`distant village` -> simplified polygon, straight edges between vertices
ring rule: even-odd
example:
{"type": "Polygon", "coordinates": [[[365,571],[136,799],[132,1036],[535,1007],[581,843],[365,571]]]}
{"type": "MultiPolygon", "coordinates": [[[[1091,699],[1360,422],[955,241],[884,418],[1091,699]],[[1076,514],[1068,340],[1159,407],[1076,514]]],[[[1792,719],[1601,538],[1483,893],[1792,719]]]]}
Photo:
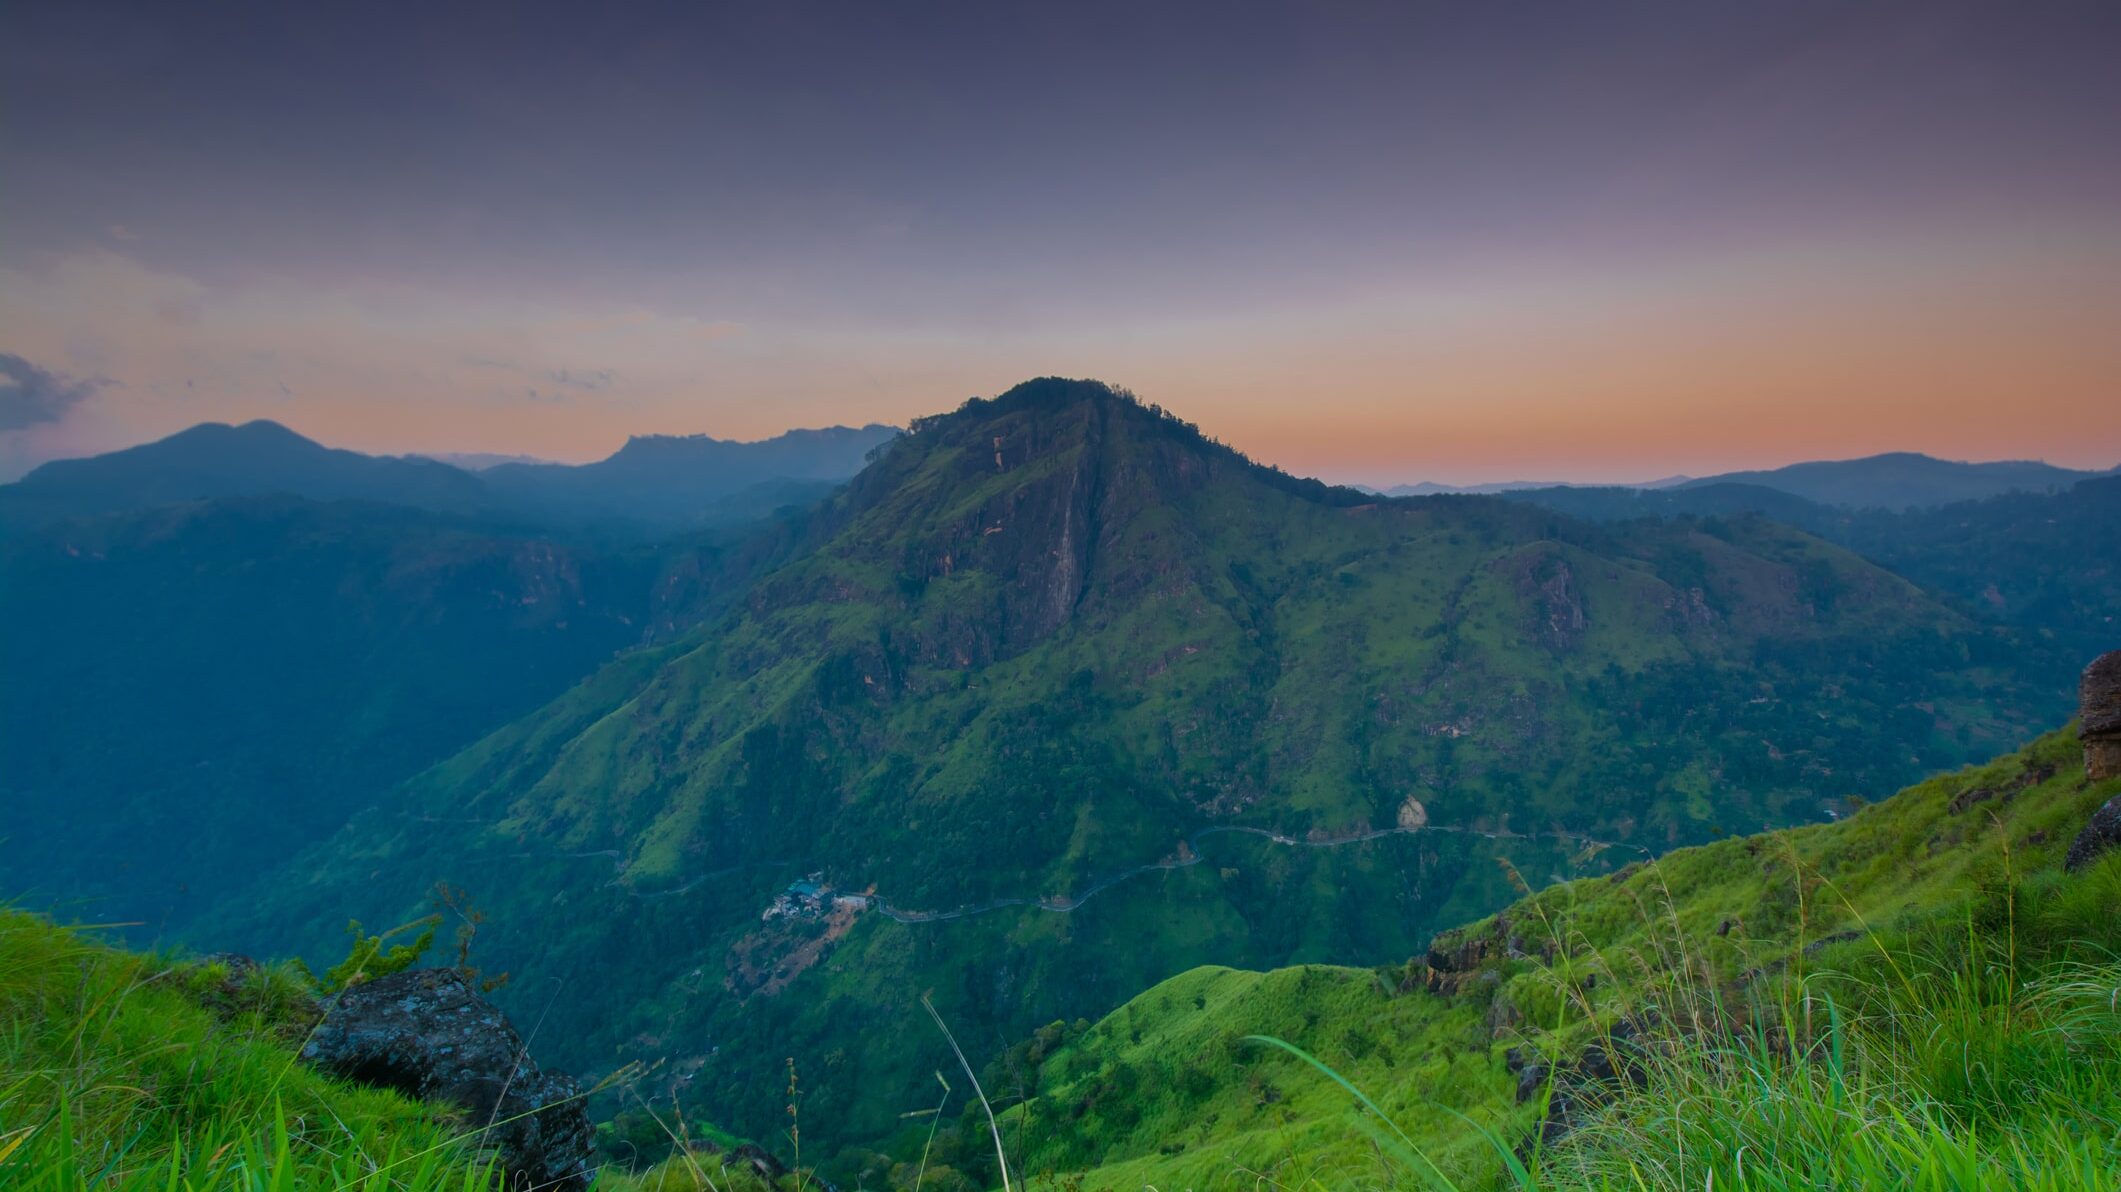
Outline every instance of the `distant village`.
{"type": "Polygon", "coordinates": [[[769,904],[760,916],[762,921],[770,922],[779,919],[803,921],[820,920],[835,912],[859,913],[870,908],[874,893],[840,893],[824,883],[822,872],[816,872],[792,883],[769,904]]]}

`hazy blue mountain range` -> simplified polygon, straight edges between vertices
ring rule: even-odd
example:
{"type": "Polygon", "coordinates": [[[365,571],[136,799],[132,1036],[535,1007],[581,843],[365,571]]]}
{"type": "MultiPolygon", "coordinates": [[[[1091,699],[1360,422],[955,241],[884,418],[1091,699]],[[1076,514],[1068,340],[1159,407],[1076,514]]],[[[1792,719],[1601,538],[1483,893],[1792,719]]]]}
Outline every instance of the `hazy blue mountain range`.
{"type": "Polygon", "coordinates": [[[798,503],[814,500],[863,468],[871,452],[900,433],[894,427],[873,426],[794,431],[753,443],[726,442],[706,436],[638,436],[606,460],[580,465],[502,463],[481,473],[481,478],[507,506],[549,517],[574,520],[629,519],[663,526],[732,520],[715,514],[748,497],[755,503],[798,503]]]}
{"type": "MultiPolygon", "coordinates": [[[[1431,482],[1396,485],[1381,489],[1357,485],[1363,491],[1390,497],[1449,495],[1495,495],[1522,490],[1532,490],[1561,487],[1584,487],[1573,482],[1551,480],[1547,481],[1509,481],[1460,486],[1431,482]]],[[[1682,475],[1631,485],[1615,486],[1633,489],[1660,489],[1687,482],[1690,478],[1682,475]]]]}
{"type": "Polygon", "coordinates": [[[1856,508],[1902,509],[1943,505],[2013,492],[2056,492],[2084,480],[2113,473],[2062,468],[2036,461],[1966,462],[1942,460],[1918,453],[1898,452],[1851,460],[1797,463],[1772,470],[1728,473],[1689,481],[1689,485],[1750,484],[1773,488],[1823,504],[1856,508]]]}
{"type": "MultiPolygon", "coordinates": [[[[2084,480],[2115,474],[2115,470],[2073,470],[2035,461],[1965,462],[1943,460],[1917,453],[1897,452],[1850,460],[1801,462],[1774,469],[1726,473],[1696,478],[1678,476],[1632,485],[1581,484],[1561,481],[1518,481],[1459,487],[1426,482],[1369,490],[1388,496],[1419,496],[1453,493],[1511,494],[1569,489],[1637,492],[1740,487],[1771,490],[1825,506],[1897,510],[1933,507],[2014,492],[2046,493],[2060,491],[2084,480]]],[[[1727,499],[1740,502],[1751,498],[1732,493],[1727,499]]]]}
{"type": "Polygon", "coordinates": [[[504,464],[542,465],[555,463],[555,461],[527,455],[486,452],[424,452],[410,454],[409,458],[422,458],[444,463],[469,471],[478,472],[504,464]]]}
{"type": "Polygon", "coordinates": [[[502,462],[474,471],[424,457],[380,457],[324,447],[274,422],[258,421],[236,426],[208,422],[155,442],[90,458],[48,462],[12,485],[0,486],[0,527],[34,527],[66,518],[232,496],[288,495],[315,500],[358,500],[487,517],[664,532],[750,521],[782,505],[808,503],[861,469],[870,451],[899,432],[884,426],[793,431],[754,443],[728,442],[705,436],[636,437],[608,459],[585,465],[502,462]]]}
{"type": "Polygon", "coordinates": [[[319,500],[364,500],[463,513],[475,512],[490,502],[486,487],[471,473],[433,460],[374,456],[325,447],[274,422],[260,420],[238,425],[203,423],[154,442],[93,457],[48,462],[13,484],[0,486],[0,525],[42,524],[68,517],[125,511],[210,498],[283,494],[319,500]]]}

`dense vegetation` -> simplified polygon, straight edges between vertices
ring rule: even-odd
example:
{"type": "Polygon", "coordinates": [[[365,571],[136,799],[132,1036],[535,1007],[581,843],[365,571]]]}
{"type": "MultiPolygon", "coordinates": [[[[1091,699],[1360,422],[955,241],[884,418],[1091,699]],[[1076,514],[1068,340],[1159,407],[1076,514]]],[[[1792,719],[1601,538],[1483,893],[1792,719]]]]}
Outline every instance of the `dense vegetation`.
{"type": "MultiPolygon", "coordinates": [[[[1834,823],[1686,848],[1610,876],[1558,884],[1439,938],[1407,963],[1366,969],[1313,964],[1256,973],[1207,966],[1164,981],[1098,1021],[1055,1022],[994,1056],[973,1079],[953,1066],[885,1149],[835,1156],[861,1186],[965,1191],[1002,1184],[1001,1154],[1016,1186],[1083,1188],[1274,1186],[1576,1190],[1685,1187],[1942,1189],[2111,1187],[2121,1175],[2121,924],[2121,852],[2067,875],[2057,860],[2092,808],[2121,793],[2121,779],[2086,782],[2075,737],[2064,731],[1983,766],[1928,781],[1834,823]]],[[[306,984],[291,972],[116,953],[25,914],[0,914],[0,1178],[25,1188],[363,1187],[423,1190],[485,1186],[444,1113],[312,1075],[292,1055],[314,1012],[306,984]]],[[[809,1167],[769,1181],[731,1157],[729,1136],[638,1099],[628,1129],[656,1148],[638,1174],[608,1164],[596,1186],[613,1192],[815,1187],[809,1167]]],[[[795,1130],[813,1130],[820,1107],[791,1071],[777,1103],[795,1130]]]]}
{"type": "MultiPolygon", "coordinates": [[[[1094,1024],[1053,1024],[995,1063],[985,1081],[1019,1096],[1003,1120],[1018,1171],[1076,1173],[1062,1182],[1092,1188],[1276,1185],[1591,1188],[1677,1187],[2110,1188],[2121,1173],[2121,992],[2120,854],[2073,875],[2059,871],[2061,851],[2095,806],[2121,792],[2121,780],[2086,783],[2075,738],[2062,732],[1990,764],[1926,782],[1839,822],[1677,851],[1618,875],[1549,887],[1489,919],[1443,935],[1425,962],[1370,970],[1311,965],[1256,974],[1209,967],[1173,977],[1094,1024]],[[1259,1037],[1297,1045],[1369,1097],[1370,1114],[1331,1075],[1259,1037]],[[1551,1097],[1573,1128],[1541,1144],[1534,1124],[1551,1097]],[[1609,1082],[1572,1080],[1594,1050],[1607,1056],[1609,1082]]],[[[940,1136],[936,1154],[979,1187],[996,1178],[983,1117],[973,1111],[940,1136]]]]}
{"type": "Polygon", "coordinates": [[[2121,638],[2121,556],[2111,545],[2121,541],[2121,476],[2085,480],[2052,494],[2014,493],[1940,506],[1900,510],[1835,508],[1760,486],[1725,484],[1657,491],[1608,488],[1548,488],[1508,493],[1506,497],[1599,522],[1679,518],[1713,533],[1729,519],[1760,515],[1840,544],[1940,597],[1969,618],[2017,628],[2026,670],[2064,676],[2121,638]]]}
{"type": "MultiPolygon", "coordinates": [[[[843,491],[751,530],[643,541],[631,530],[282,496],[229,497],[65,521],[0,541],[0,616],[51,631],[0,638],[0,724],[8,891],[142,921],[135,935],[318,959],[349,914],[377,924],[414,918],[444,881],[488,913],[481,962],[518,976],[501,997],[542,1024],[540,1053],[560,1068],[638,1077],[601,1101],[614,1154],[653,1163],[652,1187],[735,1186],[750,1178],[676,1140],[751,1135],[794,1159],[788,1106],[800,1101],[803,1163],[847,1182],[975,1186],[1000,1177],[961,1083],[933,1113],[948,1050],[923,1001],[980,1057],[1020,1167],[1069,1179],[1193,1186],[1254,1172],[1335,1182],[1492,1182],[1533,1128],[1499,1055],[1510,1046],[1564,1071],[1594,1034],[1628,1023],[1632,1108],[1593,1118],[1598,1089],[1567,1089],[1571,1130],[1542,1159],[1540,1181],[1627,1181],[1609,1159],[1654,1154],[1655,1109],[1751,1080],[1800,1127],[1819,1090],[1875,1106],[1916,1086],[1927,1013],[2008,970],[2007,1019],[2104,1071],[2076,1033],[2094,924],[2014,919],[2001,965],[1944,949],[1998,887],[2011,907],[2082,907],[2086,884],[2035,874],[2071,814],[2066,738],[2042,742],[2004,803],[2031,866],[2000,886],[1977,874],[1975,814],[1931,818],[1926,787],[1831,825],[1774,838],[1794,882],[1726,837],[1850,815],[1864,795],[1993,755],[2066,714],[2074,669],[2112,637],[2121,479],[1905,514],[1837,509],[1730,484],[1626,496],[1595,490],[1383,501],[1261,468],[1159,409],[1093,383],[1044,380],[915,424],[843,491]],[[1522,906],[1473,966],[1428,981],[1407,964],[1438,932],[1575,877],[1522,906]],[[1351,1135],[1341,1085],[1250,1034],[1294,1041],[1377,1097],[1390,1137],[1351,1135]],[[1858,910],[1895,986],[1841,942],[1810,953],[1858,910]],[[1790,1018],[1837,981],[1831,1030],[1790,1018]],[[1896,856],[1896,886],[1852,859],[1896,856]],[[1824,907],[1805,873],[1831,878],[1842,907],[1824,907]]],[[[560,481],[697,520],[699,491],[670,492],[699,441],[651,440],[560,481]]],[[[1914,1114],[1864,1130],[1899,1147],[1936,1132],[2041,1156],[2060,1152],[2013,1125],[1914,1114]]],[[[331,457],[362,484],[402,474],[331,457]]]]}
{"type": "Polygon", "coordinates": [[[1196,965],[1385,960],[1418,950],[1431,931],[1499,907],[1514,894],[1491,840],[1536,884],[1719,835],[1826,817],[1847,797],[1992,754],[2065,713],[2065,691],[2027,679],[2018,644],[1846,551],[1773,522],[1597,526],[1509,502],[1470,497],[1382,503],[1259,468],[1169,416],[1095,384],[1046,380],[922,423],[806,521],[800,550],[694,635],[633,654],[411,783],[405,808],[382,807],[214,919],[205,936],[283,951],[315,946],[302,924],[411,916],[437,880],[469,888],[493,913],[496,963],[543,983],[558,1062],[581,1070],[667,1059],[689,1112],[758,1137],[777,1131],[788,1057],[804,1072],[817,1150],[846,1171],[926,1096],[934,1038],[908,1028],[924,991],[975,1046],[998,1051],[1043,1022],[1101,1014],[1145,986],[1196,965]],[[761,921],[780,890],[813,871],[832,889],[874,895],[863,913],[761,921]]]}
{"type": "Polygon", "coordinates": [[[0,831],[0,869],[8,896],[67,905],[93,918],[143,921],[134,937],[148,939],[254,879],[260,858],[281,857],[324,838],[410,777],[557,695],[626,648],[679,633],[728,604],[748,578],[794,545],[784,523],[763,522],[739,536],[690,534],[649,546],[611,543],[397,506],[267,496],[232,498],[80,519],[0,540],[0,620],[18,629],[0,636],[1,800],[13,814],[0,831]]]}

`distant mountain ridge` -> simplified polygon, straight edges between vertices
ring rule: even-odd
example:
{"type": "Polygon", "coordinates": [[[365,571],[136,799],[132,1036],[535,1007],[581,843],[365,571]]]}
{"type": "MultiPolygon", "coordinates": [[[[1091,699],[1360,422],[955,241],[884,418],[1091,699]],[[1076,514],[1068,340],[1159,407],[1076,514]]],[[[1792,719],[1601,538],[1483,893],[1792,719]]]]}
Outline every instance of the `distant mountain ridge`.
{"type": "Polygon", "coordinates": [[[2114,474],[2114,470],[2074,470],[2035,461],[1964,462],[1944,460],[1914,452],[1896,452],[1849,460],[1804,462],[1768,470],[1732,472],[1690,481],[1680,487],[1698,487],[1720,484],[1749,484],[1772,488],[1823,504],[1854,508],[1903,509],[1936,506],[2015,492],[2055,492],[2081,481],[2114,474]]]}
{"type": "Polygon", "coordinates": [[[479,472],[505,464],[522,464],[533,465],[550,464],[560,462],[530,455],[489,452],[411,452],[402,457],[433,460],[469,471],[479,472]]]}
{"type": "Polygon", "coordinates": [[[1497,495],[1511,492],[1554,488],[1613,487],[1647,490],[1663,489],[1688,482],[1691,478],[1682,475],[1634,484],[1613,486],[1554,480],[1534,481],[1519,480],[1459,486],[1427,481],[1411,484],[1400,484],[1384,489],[1356,486],[1364,491],[1390,497],[1446,495],[1497,495]]]}
{"type": "Polygon", "coordinates": [[[861,470],[874,450],[899,434],[897,428],[874,423],[858,428],[799,429],[754,442],[725,441],[704,435],[635,435],[608,459],[582,465],[506,463],[480,474],[492,490],[513,506],[552,515],[579,518],[631,518],[654,522],[700,521],[717,503],[760,486],[791,501],[812,499],[861,470]]]}
{"type": "Polygon", "coordinates": [[[1914,452],[1894,452],[1847,460],[1801,462],[1773,469],[1731,472],[1701,477],[1679,475],[1631,485],[1558,481],[1513,481],[1464,486],[1427,482],[1364,490],[1391,497],[1467,494],[1503,495],[1568,490],[1647,493],[1743,486],[1751,490],[1770,490],[1822,505],[1847,508],[1899,510],[1940,506],[2014,492],[2053,493],[2085,480],[2114,475],[2121,469],[2077,470],[2034,461],[1961,462],[1941,459],[1914,452]]]}
{"type": "Polygon", "coordinates": [[[33,527],[61,520],[219,498],[285,495],[320,501],[355,500],[442,512],[581,522],[630,522],[658,528],[688,528],[752,520],[779,505],[812,501],[860,470],[873,450],[899,432],[883,425],[792,431],[750,444],[703,436],[637,436],[606,460],[584,465],[501,461],[475,469],[421,456],[374,456],[324,446],[278,423],[262,420],[241,424],[205,423],[151,443],[88,458],[49,462],[0,490],[0,527],[33,527]]]}
{"type": "Polygon", "coordinates": [[[10,524],[45,522],[71,516],[95,515],[203,499],[290,494],[317,500],[365,500],[453,512],[476,511],[485,499],[485,488],[473,474],[433,460],[371,456],[324,446],[272,421],[259,420],[241,424],[203,423],[157,441],[93,457],[47,462],[13,484],[0,486],[0,519],[10,524]]]}

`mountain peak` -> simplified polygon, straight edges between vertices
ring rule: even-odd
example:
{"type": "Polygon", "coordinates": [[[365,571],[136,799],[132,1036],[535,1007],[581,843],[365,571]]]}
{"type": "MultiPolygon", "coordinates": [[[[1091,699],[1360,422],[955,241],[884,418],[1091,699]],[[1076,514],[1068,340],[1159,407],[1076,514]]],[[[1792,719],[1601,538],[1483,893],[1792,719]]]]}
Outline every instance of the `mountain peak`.
{"type": "MultiPolygon", "coordinates": [[[[1081,450],[1088,467],[1086,492],[1105,490],[1097,478],[1102,444],[1128,442],[1143,450],[1130,474],[1153,483],[1195,486],[1214,476],[1242,476],[1308,502],[1344,508],[1373,502],[1375,495],[1288,473],[1255,460],[1201,430],[1199,426],[1125,388],[1097,380],[1046,376],[1023,382],[992,398],[971,397],[951,412],[911,420],[902,444],[901,465],[938,448],[965,450],[967,459],[993,457],[991,472],[1005,472],[1022,462],[1081,450]]],[[[880,468],[858,480],[855,490],[877,492],[896,483],[897,469],[880,468]]]]}
{"type": "Polygon", "coordinates": [[[1147,407],[1130,391],[1097,380],[1047,376],[1022,382],[994,397],[970,397],[953,411],[912,419],[908,433],[919,435],[941,428],[1023,412],[1053,413],[1084,405],[1147,407]]]}

